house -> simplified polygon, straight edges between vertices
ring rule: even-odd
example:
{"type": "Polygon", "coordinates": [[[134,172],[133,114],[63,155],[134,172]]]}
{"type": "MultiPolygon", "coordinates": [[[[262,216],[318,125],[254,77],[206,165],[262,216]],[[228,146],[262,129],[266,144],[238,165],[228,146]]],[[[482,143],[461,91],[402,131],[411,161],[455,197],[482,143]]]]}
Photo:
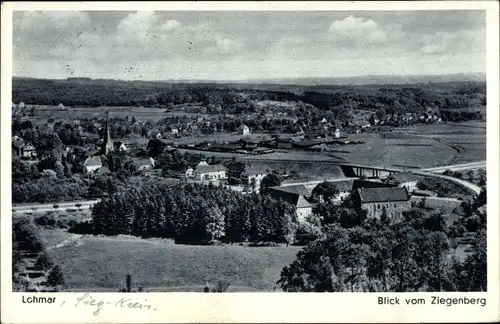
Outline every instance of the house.
{"type": "Polygon", "coordinates": [[[127,151],[127,148],[123,142],[119,141],[115,141],[113,144],[115,152],[116,151],[127,151]]]}
{"type": "Polygon", "coordinates": [[[337,127],[337,129],[335,129],[334,136],[336,139],[340,138],[340,131],[337,127]]]}
{"type": "Polygon", "coordinates": [[[37,156],[36,150],[34,146],[31,143],[27,142],[22,149],[22,152],[21,157],[26,158],[36,158],[37,156]]]}
{"type": "Polygon", "coordinates": [[[310,196],[310,192],[302,185],[293,185],[289,186],[280,186],[272,187],[268,188],[268,191],[271,196],[276,199],[281,199],[292,205],[296,208],[296,214],[299,222],[303,222],[308,216],[312,214],[312,205],[304,198],[310,196]]]}
{"type": "Polygon", "coordinates": [[[179,132],[178,128],[175,128],[175,127],[171,129],[171,134],[174,135],[178,134],[179,132]]]}
{"type": "Polygon", "coordinates": [[[24,102],[20,102],[18,105],[18,108],[23,109],[25,108],[25,103],[24,102]]]}
{"type": "Polygon", "coordinates": [[[111,172],[108,168],[103,166],[104,167],[100,167],[93,173],[96,175],[103,175],[111,173],[111,172]]]}
{"type": "Polygon", "coordinates": [[[378,117],[374,114],[372,114],[369,120],[370,124],[373,125],[378,125],[380,121],[378,117]]]}
{"type": "Polygon", "coordinates": [[[386,178],[385,183],[398,186],[398,187],[402,187],[406,188],[409,193],[412,193],[414,190],[418,189],[417,186],[418,180],[419,180],[417,176],[410,172],[398,172],[400,173],[395,173],[386,178]]]}
{"type": "Polygon", "coordinates": [[[88,172],[92,172],[98,169],[103,166],[102,163],[101,157],[99,156],[93,156],[86,159],[83,165],[85,171],[88,172]]]}
{"type": "Polygon", "coordinates": [[[390,183],[383,182],[377,179],[369,180],[371,179],[354,179],[353,181],[352,190],[356,190],[362,188],[382,188],[393,187],[397,187],[397,185],[390,183]]]}
{"type": "Polygon", "coordinates": [[[199,160],[201,161],[196,165],[199,166],[207,166],[208,165],[207,161],[203,160],[199,160]]]}
{"type": "Polygon", "coordinates": [[[16,135],[17,136],[13,136],[12,141],[12,147],[14,155],[18,156],[19,158],[22,154],[22,149],[24,146],[24,140],[20,137],[16,135]]]}
{"type": "Polygon", "coordinates": [[[64,109],[65,107],[63,103],[59,103],[58,108],[59,109],[64,109]]]}
{"type": "Polygon", "coordinates": [[[145,158],[136,160],[136,164],[138,165],[138,170],[145,170],[154,168],[155,164],[155,162],[153,158],[151,157],[149,158],[145,158]]]}
{"type": "Polygon", "coordinates": [[[247,138],[241,138],[237,141],[232,144],[238,144],[242,146],[240,147],[247,148],[256,148],[260,143],[261,145],[261,141],[257,139],[253,139],[249,137],[245,137],[247,138]]]}
{"type": "Polygon", "coordinates": [[[250,130],[249,127],[244,124],[242,124],[239,129],[239,134],[242,135],[248,135],[250,134],[250,130]]]}
{"type": "Polygon", "coordinates": [[[403,187],[380,187],[378,188],[361,188],[354,191],[353,190],[352,199],[355,209],[366,209],[368,218],[375,218],[380,219],[384,212],[392,220],[398,220],[401,216],[403,211],[411,209],[411,202],[409,192],[403,187]]]}
{"type": "Polygon", "coordinates": [[[226,179],[227,177],[227,169],[224,165],[220,164],[216,164],[218,165],[203,165],[197,166],[194,172],[194,176],[195,180],[200,181],[204,181],[217,180],[226,179]]]}
{"type": "Polygon", "coordinates": [[[262,180],[268,173],[265,168],[253,166],[249,166],[251,167],[246,167],[244,172],[241,175],[241,177],[242,183],[246,184],[256,191],[258,191],[260,187],[260,184],[262,180]]]}
{"type": "Polygon", "coordinates": [[[153,128],[153,129],[148,131],[148,137],[151,138],[161,139],[162,137],[162,135],[159,129],[157,128],[153,128]]]}
{"type": "Polygon", "coordinates": [[[194,169],[192,167],[188,167],[186,170],[185,175],[186,178],[192,178],[194,175],[194,169]]]}
{"type": "MultiPolygon", "coordinates": [[[[337,189],[340,192],[331,199],[331,200],[333,204],[339,205],[349,197],[352,191],[353,187],[353,180],[351,179],[345,179],[347,180],[335,181],[331,182],[337,189]]],[[[321,203],[322,201],[323,203],[323,197],[319,197],[321,203]]]]}

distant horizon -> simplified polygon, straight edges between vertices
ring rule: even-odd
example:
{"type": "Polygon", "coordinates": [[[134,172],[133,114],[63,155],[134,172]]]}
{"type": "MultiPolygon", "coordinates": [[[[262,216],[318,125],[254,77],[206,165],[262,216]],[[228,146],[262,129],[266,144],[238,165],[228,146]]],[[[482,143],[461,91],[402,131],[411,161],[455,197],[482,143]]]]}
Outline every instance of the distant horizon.
{"type": "MultiPolygon", "coordinates": [[[[172,81],[181,82],[219,82],[217,83],[231,82],[274,81],[274,82],[282,80],[297,80],[320,79],[352,79],[375,78],[415,78],[424,77],[433,78],[459,76],[476,76],[480,75],[486,77],[487,72],[456,72],[458,73],[435,74],[412,74],[404,75],[378,74],[380,75],[372,74],[353,76],[312,76],[290,77],[262,78],[230,79],[195,79],[187,78],[165,79],[122,79],[101,77],[95,78],[84,76],[71,76],[58,78],[50,77],[37,77],[13,75],[12,78],[25,79],[50,80],[86,79],[95,80],[107,80],[131,82],[168,82],[172,81]]],[[[462,80],[466,82],[471,80],[462,80]]]]}

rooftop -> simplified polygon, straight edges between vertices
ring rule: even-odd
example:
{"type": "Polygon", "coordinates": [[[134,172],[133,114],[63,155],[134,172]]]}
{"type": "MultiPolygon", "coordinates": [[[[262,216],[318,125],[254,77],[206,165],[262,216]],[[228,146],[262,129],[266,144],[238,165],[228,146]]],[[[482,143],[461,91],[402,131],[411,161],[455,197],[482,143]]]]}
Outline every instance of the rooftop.
{"type": "Polygon", "coordinates": [[[346,179],[348,180],[336,181],[329,182],[332,183],[340,192],[351,191],[353,188],[353,180],[351,179],[346,179]]]}
{"type": "Polygon", "coordinates": [[[406,189],[398,187],[383,187],[379,188],[361,188],[356,190],[360,198],[361,203],[382,202],[405,201],[409,201],[410,197],[406,189]]]}
{"type": "Polygon", "coordinates": [[[298,208],[305,207],[311,207],[311,206],[304,197],[305,195],[309,195],[309,191],[302,185],[298,186],[293,186],[273,187],[269,188],[269,193],[276,199],[282,199],[287,202],[298,208]]]}
{"type": "Polygon", "coordinates": [[[289,186],[278,186],[268,188],[271,189],[275,191],[279,191],[293,194],[297,195],[308,196],[310,195],[310,191],[303,185],[291,185],[289,186]]]}
{"type": "Polygon", "coordinates": [[[91,166],[102,166],[102,161],[100,156],[91,156],[93,157],[89,157],[84,163],[84,166],[88,167],[91,166]]]}
{"type": "Polygon", "coordinates": [[[263,174],[267,174],[266,168],[262,167],[254,166],[249,166],[248,168],[247,166],[244,172],[245,173],[248,175],[254,175],[263,174]]]}
{"type": "Polygon", "coordinates": [[[223,171],[227,170],[227,169],[224,165],[220,164],[215,164],[217,165],[198,165],[196,168],[196,172],[199,173],[207,173],[223,171]]]}

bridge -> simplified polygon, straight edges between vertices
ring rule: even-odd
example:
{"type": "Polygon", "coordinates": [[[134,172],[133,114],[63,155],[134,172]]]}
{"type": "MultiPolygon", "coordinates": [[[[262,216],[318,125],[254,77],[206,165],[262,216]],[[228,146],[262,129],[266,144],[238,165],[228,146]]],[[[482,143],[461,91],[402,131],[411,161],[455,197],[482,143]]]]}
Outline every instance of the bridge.
{"type": "Polygon", "coordinates": [[[486,168],[486,161],[480,161],[478,162],[474,162],[462,164],[450,165],[421,169],[410,168],[405,170],[404,169],[380,167],[352,164],[341,164],[339,165],[346,176],[351,177],[360,177],[362,176],[376,178],[383,178],[389,176],[394,173],[403,172],[411,172],[417,175],[444,179],[454,183],[476,194],[481,192],[481,187],[467,181],[453,177],[439,174],[447,170],[454,171],[472,170],[477,169],[486,168]]]}
{"type": "Polygon", "coordinates": [[[392,168],[373,166],[354,164],[344,163],[346,164],[339,164],[342,170],[347,177],[363,177],[361,176],[376,178],[386,177],[394,173],[409,171],[397,168],[392,168]]]}
{"type": "MultiPolygon", "coordinates": [[[[346,177],[341,179],[329,179],[325,181],[344,181],[348,179],[357,178],[363,176],[377,178],[384,178],[394,173],[403,172],[412,172],[417,175],[440,178],[453,182],[470,191],[476,194],[480,193],[482,189],[478,186],[465,180],[439,174],[447,170],[454,171],[472,170],[482,168],[486,168],[486,161],[468,163],[429,168],[417,169],[403,169],[388,167],[369,166],[363,165],[345,163],[339,164],[346,177]]],[[[33,214],[50,211],[56,211],[76,209],[81,210],[89,209],[100,200],[91,200],[87,201],[81,201],[44,204],[37,204],[12,206],[12,210],[13,214],[33,214]]],[[[319,181],[293,182],[282,185],[287,186],[301,184],[307,186],[314,186],[326,180],[319,181]]]]}

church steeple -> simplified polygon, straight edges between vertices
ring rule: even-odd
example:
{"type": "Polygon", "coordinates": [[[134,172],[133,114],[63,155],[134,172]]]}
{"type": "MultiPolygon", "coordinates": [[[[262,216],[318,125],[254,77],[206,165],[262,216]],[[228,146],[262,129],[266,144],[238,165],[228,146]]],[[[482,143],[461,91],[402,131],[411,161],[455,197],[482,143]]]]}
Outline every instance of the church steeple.
{"type": "Polygon", "coordinates": [[[106,116],[105,129],[103,141],[103,152],[106,156],[110,151],[113,151],[113,144],[110,133],[109,118],[109,111],[106,110],[106,116]]]}

